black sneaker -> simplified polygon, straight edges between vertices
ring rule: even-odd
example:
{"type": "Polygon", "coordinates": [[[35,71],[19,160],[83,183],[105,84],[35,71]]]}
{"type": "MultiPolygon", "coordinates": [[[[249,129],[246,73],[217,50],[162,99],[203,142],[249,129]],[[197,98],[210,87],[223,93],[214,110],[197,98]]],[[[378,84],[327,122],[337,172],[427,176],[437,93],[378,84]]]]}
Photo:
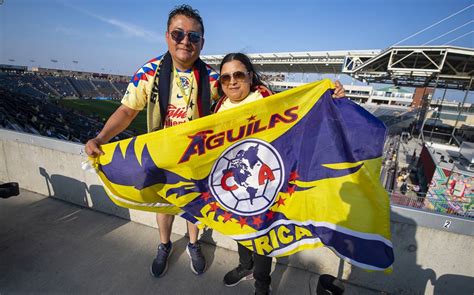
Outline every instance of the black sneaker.
{"type": "Polygon", "coordinates": [[[232,270],[225,275],[223,280],[225,285],[228,287],[232,287],[236,285],[242,281],[249,280],[253,279],[253,269],[245,269],[239,264],[240,265],[236,268],[232,270]]]}
{"type": "Polygon", "coordinates": [[[160,244],[158,247],[156,258],[154,259],[152,264],[150,268],[150,272],[152,276],[157,277],[161,277],[166,273],[168,266],[168,259],[171,254],[173,250],[173,246],[171,240],[167,245],[165,244],[160,244]]]}
{"type": "Polygon", "coordinates": [[[319,277],[317,287],[316,294],[329,294],[340,295],[344,294],[345,288],[343,283],[335,277],[331,275],[327,274],[321,274],[319,277]]]}
{"type": "Polygon", "coordinates": [[[201,274],[205,271],[206,263],[204,256],[203,256],[199,242],[193,243],[195,244],[188,243],[186,250],[191,259],[190,267],[193,273],[197,274],[197,275],[201,274]]]}

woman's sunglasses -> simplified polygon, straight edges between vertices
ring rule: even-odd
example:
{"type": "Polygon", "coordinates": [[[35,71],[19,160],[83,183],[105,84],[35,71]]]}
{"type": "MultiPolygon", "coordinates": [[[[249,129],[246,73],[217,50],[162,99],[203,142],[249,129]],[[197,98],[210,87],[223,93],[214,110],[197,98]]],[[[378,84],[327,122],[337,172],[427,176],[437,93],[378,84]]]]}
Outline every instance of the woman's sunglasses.
{"type": "Polygon", "coordinates": [[[250,72],[236,71],[235,72],[228,74],[224,74],[220,76],[219,80],[222,86],[223,85],[228,85],[230,82],[232,77],[235,81],[240,82],[244,81],[247,76],[249,73],[250,72]]]}
{"type": "Polygon", "coordinates": [[[200,42],[202,38],[202,35],[198,32],[185,32],[181,30],[175,30],[170,33],[170,34],[172,38],[175,42],[179,43],[185,39],[186,35],[188,36],[188,40],[192,43],[196,44],[200,42]]]}

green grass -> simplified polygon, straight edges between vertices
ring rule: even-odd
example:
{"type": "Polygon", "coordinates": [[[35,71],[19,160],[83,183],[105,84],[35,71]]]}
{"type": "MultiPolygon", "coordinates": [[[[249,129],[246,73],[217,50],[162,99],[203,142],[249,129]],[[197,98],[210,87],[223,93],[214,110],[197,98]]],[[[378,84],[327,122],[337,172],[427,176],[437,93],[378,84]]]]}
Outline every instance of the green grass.
{"type": "MultiPolygon", "coordinates": [[[[57,100],[59,104],[67,108],[71,108],[80,111],[85,114],[90,115],[98,115],[101,119],[106,121],[110,116],[121,104],[119,101],[92,100],[78,99],[57,100]]],[[[142,134],[147,132],[146,110],[142,110],[128,128],[130,130],[136,129],[138,133],[142,134]]]]}

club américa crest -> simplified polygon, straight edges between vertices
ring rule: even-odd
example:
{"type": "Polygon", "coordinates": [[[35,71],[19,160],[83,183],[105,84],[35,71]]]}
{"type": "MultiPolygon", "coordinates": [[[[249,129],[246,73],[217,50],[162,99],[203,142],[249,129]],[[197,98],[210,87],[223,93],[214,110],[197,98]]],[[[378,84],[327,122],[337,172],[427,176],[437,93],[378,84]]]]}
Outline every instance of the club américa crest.
{"type": "Polygon", "coordinates": [[[258,139],[247,139],[236,143],[226,149],[216,161],[213,166],[209,179],[209,186],[213,195],[222,206],[229,211],[239,215],[248,216],[259,214],[266,211],[269,207],[273,205],[275,199],[282,186],[284,177],[284,167],[283,162],[277,150],[266,142],[258,139]]]}

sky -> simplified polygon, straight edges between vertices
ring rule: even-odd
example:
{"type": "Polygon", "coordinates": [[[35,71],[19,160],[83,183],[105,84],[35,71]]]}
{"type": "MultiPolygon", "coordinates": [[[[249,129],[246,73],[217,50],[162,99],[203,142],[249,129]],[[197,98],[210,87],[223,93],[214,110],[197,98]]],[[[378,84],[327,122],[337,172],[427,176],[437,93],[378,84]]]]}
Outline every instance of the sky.
{"type": "MultiPolygon", "coordinates": [[[[166,51],[165,35],[168,13],[177,5],[186,3],[199,10],[205,25],[205,43],[202,54],[223,54],[237,51],[248,53],[374,49],[384,49],[471,5],[473,1],[459,0],[400,0],[322,1],[316,0],[268,1],[242,0],[238,1],[210,0],[180,2],[153,0],[0,0],[0,38],[0,63],[57,68],[131,75],[146,61],[166,51]]],[[[428,45],[441,45],[446,44],[474,48],[474,7],[472,7],[398,45],[421,45],[440,36],[428,45]]]]}

